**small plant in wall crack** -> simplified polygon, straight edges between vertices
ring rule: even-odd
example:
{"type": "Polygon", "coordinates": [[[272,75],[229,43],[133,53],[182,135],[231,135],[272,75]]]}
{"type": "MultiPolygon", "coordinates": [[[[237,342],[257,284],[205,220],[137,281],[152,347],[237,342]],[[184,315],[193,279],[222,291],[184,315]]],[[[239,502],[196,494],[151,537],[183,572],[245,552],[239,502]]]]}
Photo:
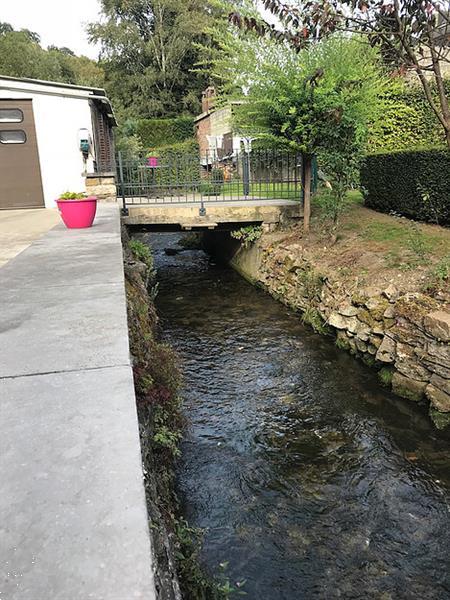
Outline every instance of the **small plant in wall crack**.
{"type": "Polygon", "coordinates": [[[263,230],[262,226],[256,226],[250,225],[231,232],[231,237],[240,241],[243,247],[247,248],[256,241],[262,236],[263,230]]]}
{"type": "Polygon", "coordinates": [[[170,451],[173,457],[179,457],[181,454],[179,447],[178,447],[181,439],[181,435],[177,432],[171,431],[167,426],[163,425],[158,427],[153,437],[153,441],[160,446],[170,451]]]}
{"type": "Polygon", "coordinates": [[[330,335],[331,331],[322,318],[317,308],[311,307],[307,307],[302,316],[302,321],[306,324],[311,326],[315,332],[324,335],[330,335]]]}
{"type": "Polygon", "coordinates": [[[130,240],[129,247],[135,259],[144,263],[148,267],[149,271],[153,272],[154,263],[152,253],[149,247],[141,241],[135,238],[130,240]]]}

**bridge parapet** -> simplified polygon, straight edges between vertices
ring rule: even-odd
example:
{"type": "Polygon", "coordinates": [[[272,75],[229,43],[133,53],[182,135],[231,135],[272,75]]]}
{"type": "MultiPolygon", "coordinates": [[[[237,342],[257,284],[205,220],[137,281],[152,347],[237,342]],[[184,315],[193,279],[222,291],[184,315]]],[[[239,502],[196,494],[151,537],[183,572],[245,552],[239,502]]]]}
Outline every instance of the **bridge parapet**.
{"type": "Polygon", "coordinates": [[[206,202],[202,205],[198,202],[133,205],[128,206],[128,214],[123,217],[124,224],[134,226],[143,226],[154,229],[160,228],[178,230],[225,228],[230,225],[261,224],[270,228],[298,220],[302,218],[302,211],[300,202],[289,200],[242,200],[244,201],[221,202],[206,202]],[[205,210],[203,215],[201,210],[202,206],[205,210]]]}

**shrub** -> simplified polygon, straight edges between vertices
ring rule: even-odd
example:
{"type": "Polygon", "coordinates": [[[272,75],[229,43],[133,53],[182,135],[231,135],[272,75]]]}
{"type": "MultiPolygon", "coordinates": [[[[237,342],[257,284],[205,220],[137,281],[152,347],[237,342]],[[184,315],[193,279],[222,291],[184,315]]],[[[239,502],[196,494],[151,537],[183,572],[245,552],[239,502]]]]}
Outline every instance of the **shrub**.
{"type": "Polygon", "coordinates": [[[242,246],[245,248],[249,247],[254,243],[262,236],[263,230],[262,226],[249,225],[230,232],[231,237],[241,242],[242,246]]]}
{"type": "Polygon", "coordinates": [[[367,156],[363,163],[361,171],[361,185],[363,189],[366,206],[382,212],[400,214],[409,218],[418,220],[444,224],[450,224],[450,179],[447,175],[450,171],[450,153],[443,149],[402,151],[390,153],[378,153],[367,156]]]}
{"type": "Polygon", "coordinates": [[[217,168],[213,168],[209,177],[205,181],[205,183],[200,184],[199,190],[203,195],[208,196],[220,195],[222,192],[224,181],[224,174],[222,169],[217,168]]]}
{"type": "Polygon", "coordinates": [[[181,189],[182,192],[190,190],[196,191],[201,181],[201,170],[198,145],[194,139],[157,148],[149,152],[149,155],[159,157],[159,168],[156,170],[154,183],[160,186],[160,193],[178,193],[181,189]]]}
{"type": "MultiPolygon", "coordinates": [[[[421,87],[413,84],[404,84],[398,82],[381,97],[383,104],[383,117],[374,123],[369,133],[368,148],[370,152],[409,150],[413,148],[432,148],[445,142],[440,123],[432,111],[421,87]]],[[[450,80],[445,82],[447,92],[450,93],[450,80]]]]}
{"type": "Polygon", "coordinates": [[[149,247],[138,239],[131,239],[129,243],[129,247],[135,259],[140,261],[147,265],[150,271],[152,271],[154,265],[152,253],[149,247]]]}
{"type": "Polygon", "coordinates": [[[193,137],[194,133],[194,121],[193,117],[179,117],[170,119],[141,119],[136,122],[135,127],[135,131],[145,148],[157,147],[170,145],[178,142],[182,142],[193,137]]]}

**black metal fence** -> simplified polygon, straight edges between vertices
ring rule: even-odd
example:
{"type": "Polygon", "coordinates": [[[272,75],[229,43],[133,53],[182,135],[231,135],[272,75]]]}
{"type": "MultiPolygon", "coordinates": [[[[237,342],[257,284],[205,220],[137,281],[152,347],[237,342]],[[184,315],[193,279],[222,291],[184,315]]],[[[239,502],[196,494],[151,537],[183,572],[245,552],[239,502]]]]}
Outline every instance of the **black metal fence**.
{"type": "Polygon", "coordinates": [[[128,156],[119,152],[116,165],[119,193],[125,205],[203,202],[216,202],[252,200],[301,200],[301,179],[302,167],[301,156],[278,150],[254,150],[249,153],[243,152],[219,158],[214,153],[202,156],[192,153],[157,156],[128,156]]]}

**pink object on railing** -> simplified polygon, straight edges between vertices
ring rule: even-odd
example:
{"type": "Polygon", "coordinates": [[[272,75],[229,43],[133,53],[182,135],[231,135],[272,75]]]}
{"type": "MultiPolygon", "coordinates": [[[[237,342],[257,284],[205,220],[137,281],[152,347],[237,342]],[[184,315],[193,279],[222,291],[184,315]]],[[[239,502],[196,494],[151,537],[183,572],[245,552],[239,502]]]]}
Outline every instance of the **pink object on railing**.
{"type": "Polygon", "coordinates": [[[148,166],[151,167],[158,167],[158,157],[156,157],[150,156],[152,157],[148,157],[147,162],[148,166]]]}

